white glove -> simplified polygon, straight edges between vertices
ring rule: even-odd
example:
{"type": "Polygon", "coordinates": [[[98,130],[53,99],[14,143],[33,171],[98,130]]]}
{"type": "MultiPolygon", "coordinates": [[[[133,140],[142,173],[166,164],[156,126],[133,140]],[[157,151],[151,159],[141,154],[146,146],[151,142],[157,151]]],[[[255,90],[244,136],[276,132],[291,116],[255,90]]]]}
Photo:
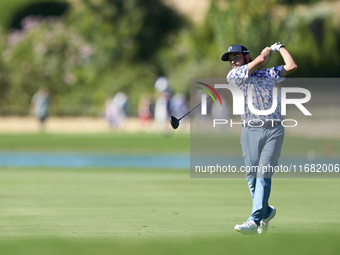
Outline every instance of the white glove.
{"type": "Polygon", "coordinates": [[[274,53],[274,52],[278,52],[281,47],[285,47],[284,46],[282,43],[278,42],[274,43],[273,45],[271,45],[270,49],[271,47],[271,52],[274,53]]]}

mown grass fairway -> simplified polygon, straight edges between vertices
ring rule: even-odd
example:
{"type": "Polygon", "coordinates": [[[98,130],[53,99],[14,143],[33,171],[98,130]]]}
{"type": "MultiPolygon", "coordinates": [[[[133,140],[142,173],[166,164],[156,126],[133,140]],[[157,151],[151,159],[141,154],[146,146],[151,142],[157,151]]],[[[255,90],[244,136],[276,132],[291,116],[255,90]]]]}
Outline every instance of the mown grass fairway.
{"type": "MultiPolygon", "coordinates": [[[[168,135],[141,133],[134,134],[114,133],[90,134],[48,134],[39,133],[35,134],[0,134],[0,150],[11,151],[68,151],[91,152],[144,153],[190,153],[190,138],[189,134],[179,133],[173,133],[168,135]]],[[[321,138],[314,138],[316,139],[286,136],[283,145],[281,158],[285,156],[301,156],[305,157],[309,150],[314,150],[317,156],[324,156],[326,143],[331,142],[321,138]]],[[[227,147],[226,151],[232,155],[241,156],[240,138],[239,134],[235,135],[231,134],[223,136],[222,146],[227,147]]],[[[340,156],[340,140],[331,140],[332,152],[332,156],[340,156]]],[[[207,139],[207,144],[211,141],[207,139]]]]}
{"type": "MultiPolygon", "coordinates": [[[[251,200],[246,182],[243,178],[237,179],[190,179],[189,170],[112,168],[22,168],[0,167],[0,254],[52,254],[177,254],[300,254],[304,255],[317,254],[338,254],[340,233],[340,179],[325,179],[274,178],[270,203],[277,208],[277,215],[270,224],[268,234],[264,236],[244,236],[233,230],[234,225],[246,220],[251,210],[251,200]]],[[[0,150],[13,151],[76,151],[124,153],[189,153],[189,136],[184,134],[175,134],[169,137],[147,134],[115,134],[69,135],[39,134],[35,135],[0,135],[0,150]]],[[[298,151],[295,147],[308,150],[302,143],[303,139],[292,139],[288,138],[284,145],[289,147],[291,151],[298,151]]],[[[230,139],[232,145],[238,146],[238,136],[230,139]]],[[[311,140],[306,144],[322,144],[322,140],[311,140]]]]}
{"type": "Polygon", "coordinates": [[[83,254],[137,254],[204,254],[210,251],[221,254],[232,252],[245,255],[252,246],[255,254],[262,254],[261,247],[271,250],[277,249],[276,254],[333,254],[339,247],[337,240],[340,236],[339,202],[340,196],[340,179],[274,179],[273,190],[270,202],[277,207],[278,212],[266,236],[243,236],[233,230],[234,224],[245,220],[250,212],[250,198],[245,181],[241,179],[190,179],[188,171],[162,170],[104,169],[84,169],[80,170],[68,169],[10,169],[1,169],[0,191],[1,197],[0,254],[71,254],[75,252],[83,254]]]}
{"type": "Polygon", "coordinates": [[[9,134],[0,134],[0,150],[23,151],[70,151],[93,152],[108,152],[131,153],[181,153],[185,152],[189,153],[190,147],[190,138],[188,134],[174,134],[166,136],[159,134],[142,134],[106,133],[101,134],[9,134]]]}

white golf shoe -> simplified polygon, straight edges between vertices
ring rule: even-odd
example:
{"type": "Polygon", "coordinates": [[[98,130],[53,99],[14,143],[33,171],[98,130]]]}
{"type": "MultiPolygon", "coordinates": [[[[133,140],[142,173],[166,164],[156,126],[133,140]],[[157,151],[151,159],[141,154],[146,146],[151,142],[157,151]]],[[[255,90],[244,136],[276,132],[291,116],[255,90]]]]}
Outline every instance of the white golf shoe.
{"type": "Polygon", "coordinates": [[[257,229],[258,227],[254,220],[247,220],[249,221],[242,223],[244,224],[239,224],[235,225],[234,229],[239,232],[243,233],[244,234],[257,234],[257,229]]]}
{"type": "Polygon", "coordinates": [[[271,206],[269,207],[272,209],[271,213],[269,217],[261,220],[259,227],[257,229],[258,234],[264,234],[266,233],[268,229],[269,221],[275,217],[276,213],[276,211],[275,207],[271,206]]]}

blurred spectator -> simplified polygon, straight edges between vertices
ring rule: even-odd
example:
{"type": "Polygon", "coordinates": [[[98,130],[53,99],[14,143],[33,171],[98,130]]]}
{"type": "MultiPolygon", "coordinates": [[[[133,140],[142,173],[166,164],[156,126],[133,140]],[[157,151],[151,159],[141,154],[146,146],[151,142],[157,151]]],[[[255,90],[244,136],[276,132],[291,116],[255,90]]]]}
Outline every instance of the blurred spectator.
{"type": "Polygon", "coordinates": [[[169,131],[169,127],[170,109],[169,110],[170,100],[172,94],[168,80],[166,77],[160,77],[156,80],[155,84],[155,88],[158,93],[158,94],[155,105],[154,114],[155,121],[158,129],[159,129],[166,133],[169,131]]]}
{"type": "MultiPolygon", "coordinates": [[[[222,106],[216,99],[217,103],[218,104],[214,104],[214,102],[210,101],[211,107],[211,117],[213,122],[213,119],[225,119],[229,121],[230,117],[230,108],[225,99],[223,97],[221,98],[222,106]]],[[[214,130],[221,132],[221,131],[224,132],[227,130],[228,130],[228,125],[217,125],[214,130]]]]}
{"type": "Polygon", "coordinates": [[[125,126],[128,114],[127,111],[128,103],[128,99],[126,94],[122,92],[118,92],[112,99],[108,99],[106,102],[105,107],[105,118],[108,122],[110,126],[110,128],[122,128],[125,126]]]}
{"type": "Polygon", "coordinates": [[[45,126],[45,122],[47,118],[48,114],[49,102],[49,90],[45,87],[41,87],[33,96],[31,102],[30,113],[36,117],[39,121],[40,127],[40,131],[44,131],[45,126]]]}
{"type": "Polygon", "coordinates": [[[140,100],[139,102],[138,111],[138,117],[140,122],[143,127],[148,127],[152,118],[152,101],[150,96],[148,95],[143,95],[140,100]]]}
{"type": "Polygon", "coordinates": [[[167,78],[163,76],[161,77],[160,77],[156,80],[155,85],[154,85],[157,92],[163,92],[167,90],[170,90],[170,86],[167,78]]]}
{"type": "MultiPolygon", "coordinates": [[[[208,99],[207,102],[207,115],[202,115],[202,106],[199,107],[195,110],[190,113],[190,132],[195,132],[199,133],[204,132],[210,132],[211,130],[211,122],[209,121],[211,117],[211,101],[210,103],[208,99]]],[[[190,96],[190,109],[194,108],[197,105],[202,102],[202,92],[199,90],[195,90],[190,96]]]]}
{"type": "MultiPolygon", "coordinates": [[[[187,109],[186,100],[184,95],[180,93],[177,93],[171,98],[170,103],[170,114],[178,118],[182,117],[183,115],[187,113],[187,109]]],[[[188,119],[184,119],[180,122],[182,122],[182,126],[186,121],[188,119]]]]}
{"type": "Polygon", "coordinates": [[[109,123],[109,124],[111,128],[113,121],[114,123],[114,119],[112,115],[113,109],[112,110],[113,106],[112,100],[113,102],[113,97],[108,97],[110,98],[107,98],[105,102],[103,111],[104,113],[103,115],[106,121],[109,123]],[[111,119],[112,117],[112,121],[111,119]]]}

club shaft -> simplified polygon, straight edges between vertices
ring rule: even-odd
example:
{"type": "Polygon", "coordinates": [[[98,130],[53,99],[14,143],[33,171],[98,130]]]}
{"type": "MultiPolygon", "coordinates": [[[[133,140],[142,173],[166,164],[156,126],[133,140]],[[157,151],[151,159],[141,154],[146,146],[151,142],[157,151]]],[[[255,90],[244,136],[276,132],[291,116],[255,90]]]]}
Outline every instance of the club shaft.
{"type": "MultiPolygon", "coordinates": [[[[179,119],[178,118],[179,121],[189,114],[203,103],[200,103],[192,109],[184,115],[179,119]]],[[[219,88],[216,92],[220,91],[222,88],[219,88]]],[[[207,99],[207,100],[211,98],[211,97],[210,95],[207,99]]],[[[214,97],[215,94],[216,93],[212,94],[214,97]]]]}

